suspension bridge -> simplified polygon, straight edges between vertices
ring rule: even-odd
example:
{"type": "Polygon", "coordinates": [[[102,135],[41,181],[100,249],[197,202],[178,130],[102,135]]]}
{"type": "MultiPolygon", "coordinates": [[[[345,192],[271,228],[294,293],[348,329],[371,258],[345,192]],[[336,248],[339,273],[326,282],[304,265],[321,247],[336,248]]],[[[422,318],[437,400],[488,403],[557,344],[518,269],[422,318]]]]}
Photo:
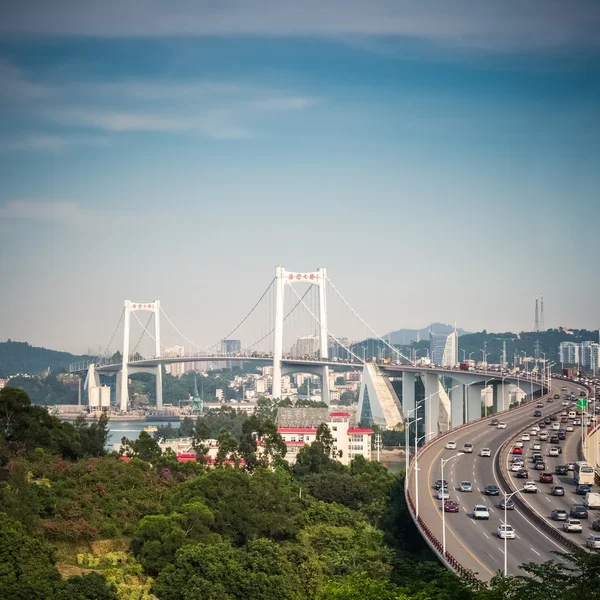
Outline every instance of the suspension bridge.
{"type": "Polygon", "coordinates": [[[396,364],[413,364],[410,359],[373,330],[351,305],[328,277],[326,267],[312,272],[289,271],[278,265],[275,275],[258,299],[227,333],[212,344],[202,345],[192,340],[179,329],[165,311],[159,300],[144,302],[125,301],[119,320],[102,355],[96,361],[75,363],[70,366],[71,373],[87,373],[87,385],[99,385],[99,373],[116,375],[117,405],[121,411],[127,411],[129,402],[129,374],[142,372],[155,374],[157,409],[162,409],[162,366],[179,363],[252,361],[272,363],[272,397],[282,397],[282,376],[298,373],[314,374],[321,378],[322,400],[329,406],[329,369],[363,368],[361,396],[373,397],[378,405],[372,412],[376,415],[385,415],[386,423],[402,424],[401,406],[390,385],[380,380],[384,377],[374,366],[365,348],[352,343],[342,333],[353,321],[357,339],[374,339],[387,356],[387,360],[396,364]],[[169,347],[163,343],[165,322],[169,329],[169,338],[183,341],[184,346],[169,347]],[[227,351],[233,336],[237,338],[235,351],[227,351]],[[136,345],[130,346],[133,333],[139,334],[136,345]],[[120,339],[123,344],[115,351],[113,344],[120,339]],[[247,339],[254,340],[249,343],[242,343],[247,339]],[[147,318],[145,323],[140,316],[147,318]]]}

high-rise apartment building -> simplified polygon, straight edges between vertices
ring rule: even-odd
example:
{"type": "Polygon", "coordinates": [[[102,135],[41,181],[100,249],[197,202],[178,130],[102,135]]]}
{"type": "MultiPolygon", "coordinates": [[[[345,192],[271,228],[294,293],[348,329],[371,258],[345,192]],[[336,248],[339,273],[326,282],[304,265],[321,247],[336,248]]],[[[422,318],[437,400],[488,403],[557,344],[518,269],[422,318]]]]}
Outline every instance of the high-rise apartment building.
{"type": "MultiPolygon", "coordinates": [[[[165,371],[170,374],[174,376],[179,377],[185,373],[186,367],[186,363],[180,362],[182,363],[177,363],[169,364],[165,365],[165,371]]],[[[182,356],[184,356],[185,352],[183,346],[172,346],[174,347],[164,349],[162,355],[165,358],[172,358],[182,356]]]]}
{"type": "Polygon", "coordinates": [[[315,356],[320,346],[320,342],[318,336],[312,335],[307,335],[297,339],[296,343],[292,346],[291,353],[293,357],[315,356]]]}
{"type": "Polygon", "coordinates": [[[576,343],[567,341],[565,342],[561,342],[559,346],[559,361],[564,364],[578,364],[580,360],[579,355],[580,345],[576,343]]]}

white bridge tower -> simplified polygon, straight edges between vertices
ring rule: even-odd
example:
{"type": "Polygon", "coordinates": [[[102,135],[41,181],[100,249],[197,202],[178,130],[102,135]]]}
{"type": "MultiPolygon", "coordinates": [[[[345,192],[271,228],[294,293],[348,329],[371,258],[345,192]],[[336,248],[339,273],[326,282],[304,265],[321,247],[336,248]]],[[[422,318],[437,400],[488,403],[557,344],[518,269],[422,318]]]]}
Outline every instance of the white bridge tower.
{"type": "MultiPolygon", "coordinates": [[[[282,360],[283,356],[283,332],[284,310],[284,297],[286,285],[291,285],[295,283],[308,283],[319,287],[319,312],[317,316],[320,327],[320,359],[325,361],[328,357],[327,309],[326,300],[326,268],[322,267],[315,272],[303,273],[286,271],[283,267],[277,265],[276,270],[275,331],[274,336],[273,365],[273,381],[272,394],[276,399],[281,397],[282,360]]],[[[321,369],[322,385],[322,400],[329,406],[330,402],[329,387],[329,373],[328,366],[324,365],[321,369]]]]}
{"type": "Polygon", "coordinates": [[[132,302],[129,300],[125,300],[124,305],[124,318],[123,335],[122,358],[122,366],[121,371],[117,375],[120,376],[120,385],[117,381],[118,397],[118,403],[122,412],[127,411],[129,398],[128,387],[128,376],[130,371],[135,372],[148,372],[156,375],[156,406],[158,410],[162,409],[162,364],[155,367],[129,367],[130,355],[129,357],[130,317],[132,312],[143,311],[153,313],[154,319],[154,326],[155,356],[152,358],[160,358],[161,351],[160,334],[160,301],[156,300],[151,302],[142,303],[132,302]]]}

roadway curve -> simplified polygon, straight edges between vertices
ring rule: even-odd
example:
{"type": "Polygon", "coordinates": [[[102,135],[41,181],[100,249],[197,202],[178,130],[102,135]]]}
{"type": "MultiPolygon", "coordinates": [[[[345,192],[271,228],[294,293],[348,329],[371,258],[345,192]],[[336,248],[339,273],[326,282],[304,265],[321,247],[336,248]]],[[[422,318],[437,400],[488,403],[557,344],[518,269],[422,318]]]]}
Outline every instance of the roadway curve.
{"type": "MultiPolygon", "coordinates": [[[[442,538],[442,525],[441,502],[437,499],[434,484],[441,476],[440,459],[454,455],[457,451],[444,449],[448,440],[456,441],[458,451],[467,442],[473,443],[475,450],[473,454],[465,454],[454,459],[445,465],[444,478],[449,482],[450,496],[460,501],[460,510],[458,514],[446,513],[446,550],[463,567],[475,573],[478,579],[487,580],[504,568],[504,541],[497,537],[496,532],[504,516],[503,511],[497,508],[502,496],[492,497],[482,494],[486,485],[495,484],[502,489],[501,481],[496,468],[498,457],[506,440],[525,429],[529,430],[541,418],[532,416],[536,403],[530,401],[525,405],[496,416],[507,424],[507,429],[498,429],[490,425],[491,417],[465,425],[435,438],[419,454],[419,515],[431,533],[441,542],[442,538]],[[490,510],[490,521],[475,521],[470,517],[474,504],[485,504],[490,510]],[[473,493],[462,493],[457,490],[464,479],[473,483],[473,493]],[[478,456],[482,447],[491,448],[491,457],[485,458],[478,456]]],[[[507,541],[509,549],[507,563],[509,574],[525,574],[520,569],[521,564],[532,561],[541,562],[557,558],[551,551],[565,551],[564,547],[534,524],[518,508],[508,512],[508,523],[515,527],[517,539],[507,541]]],[[[563,457],[558,461],[577,460],[577,445],[571,442],[576,436],[570,434],[569,443],[565,444],[563,457]]],[[[416,503],[414,467],[409,471],[408,490],[411,500],[416,503]]],[[[558,393],[565,383],[559,380],[552,382],[551,394],[558,393]]],[[[563,407],[556,403],[546,405],[554,410],[543,409],[544,416],[563,407]]],[[[546,502],[544,494],[538,493],[537,503],[546,502]]]]}

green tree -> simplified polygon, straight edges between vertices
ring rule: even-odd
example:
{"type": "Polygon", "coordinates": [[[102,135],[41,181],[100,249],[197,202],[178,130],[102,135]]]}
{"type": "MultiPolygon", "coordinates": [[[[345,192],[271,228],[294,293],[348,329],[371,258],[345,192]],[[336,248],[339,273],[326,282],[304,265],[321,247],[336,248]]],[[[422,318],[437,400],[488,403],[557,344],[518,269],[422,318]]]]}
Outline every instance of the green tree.
{"type": "Polygon", "coordinates": [[[117,594],[113,586],[109,586],[106,582],[105,578],[99,573],[93,572],[79,576],[74,576],[67,579],[65,583],[65,600],[118,600],[117,594]]]}
{"type": "Polygon", "coordinates": [[[317,427],[316,437],[316,441],[322,444],[327,452],[328,456],[331,456],[334,443],[334,439],[330,429],[326,423],[322,423],[317,427]]]}
{"type": "Polygon", "coordinates": [[[54,600],[63,597],[64,586],[59,573],[54,563],[54,557],[51,549],[48,545],[36,538],[29,536],[22,525],[7,515],[0,512],[0,600],[54,600]]]}
{"type": "Polygon", "coordinates": [[[132,441],[125,437],[122,437],[120,453],[131,458],[136,457],[144,461],[154,464],[160,459],[162,453],[157,441],[146,431],[142,431],[139,435],[138,439],[132,441]]]}
{"type": "Polygon", "coordinates": [[[219,434],[217,441],[219,448],[215,461],[216,465],[221,466],[228,460],[234,461],[236,467],[239,463],[240,459],[238,452],[238,442],[228,429],[223,428],[219,434]]]}
{"type": "MultiPolygon", "coordinates": [[[[318,600],[410,600],[410,598],[399,588],[389,581],[370,578],[361,573],[357,573],[329,581],[322,593],[319,596],[318,600]]],[[[421,596],[419,597],[425,600],[425,597],[421,596]]]]}

